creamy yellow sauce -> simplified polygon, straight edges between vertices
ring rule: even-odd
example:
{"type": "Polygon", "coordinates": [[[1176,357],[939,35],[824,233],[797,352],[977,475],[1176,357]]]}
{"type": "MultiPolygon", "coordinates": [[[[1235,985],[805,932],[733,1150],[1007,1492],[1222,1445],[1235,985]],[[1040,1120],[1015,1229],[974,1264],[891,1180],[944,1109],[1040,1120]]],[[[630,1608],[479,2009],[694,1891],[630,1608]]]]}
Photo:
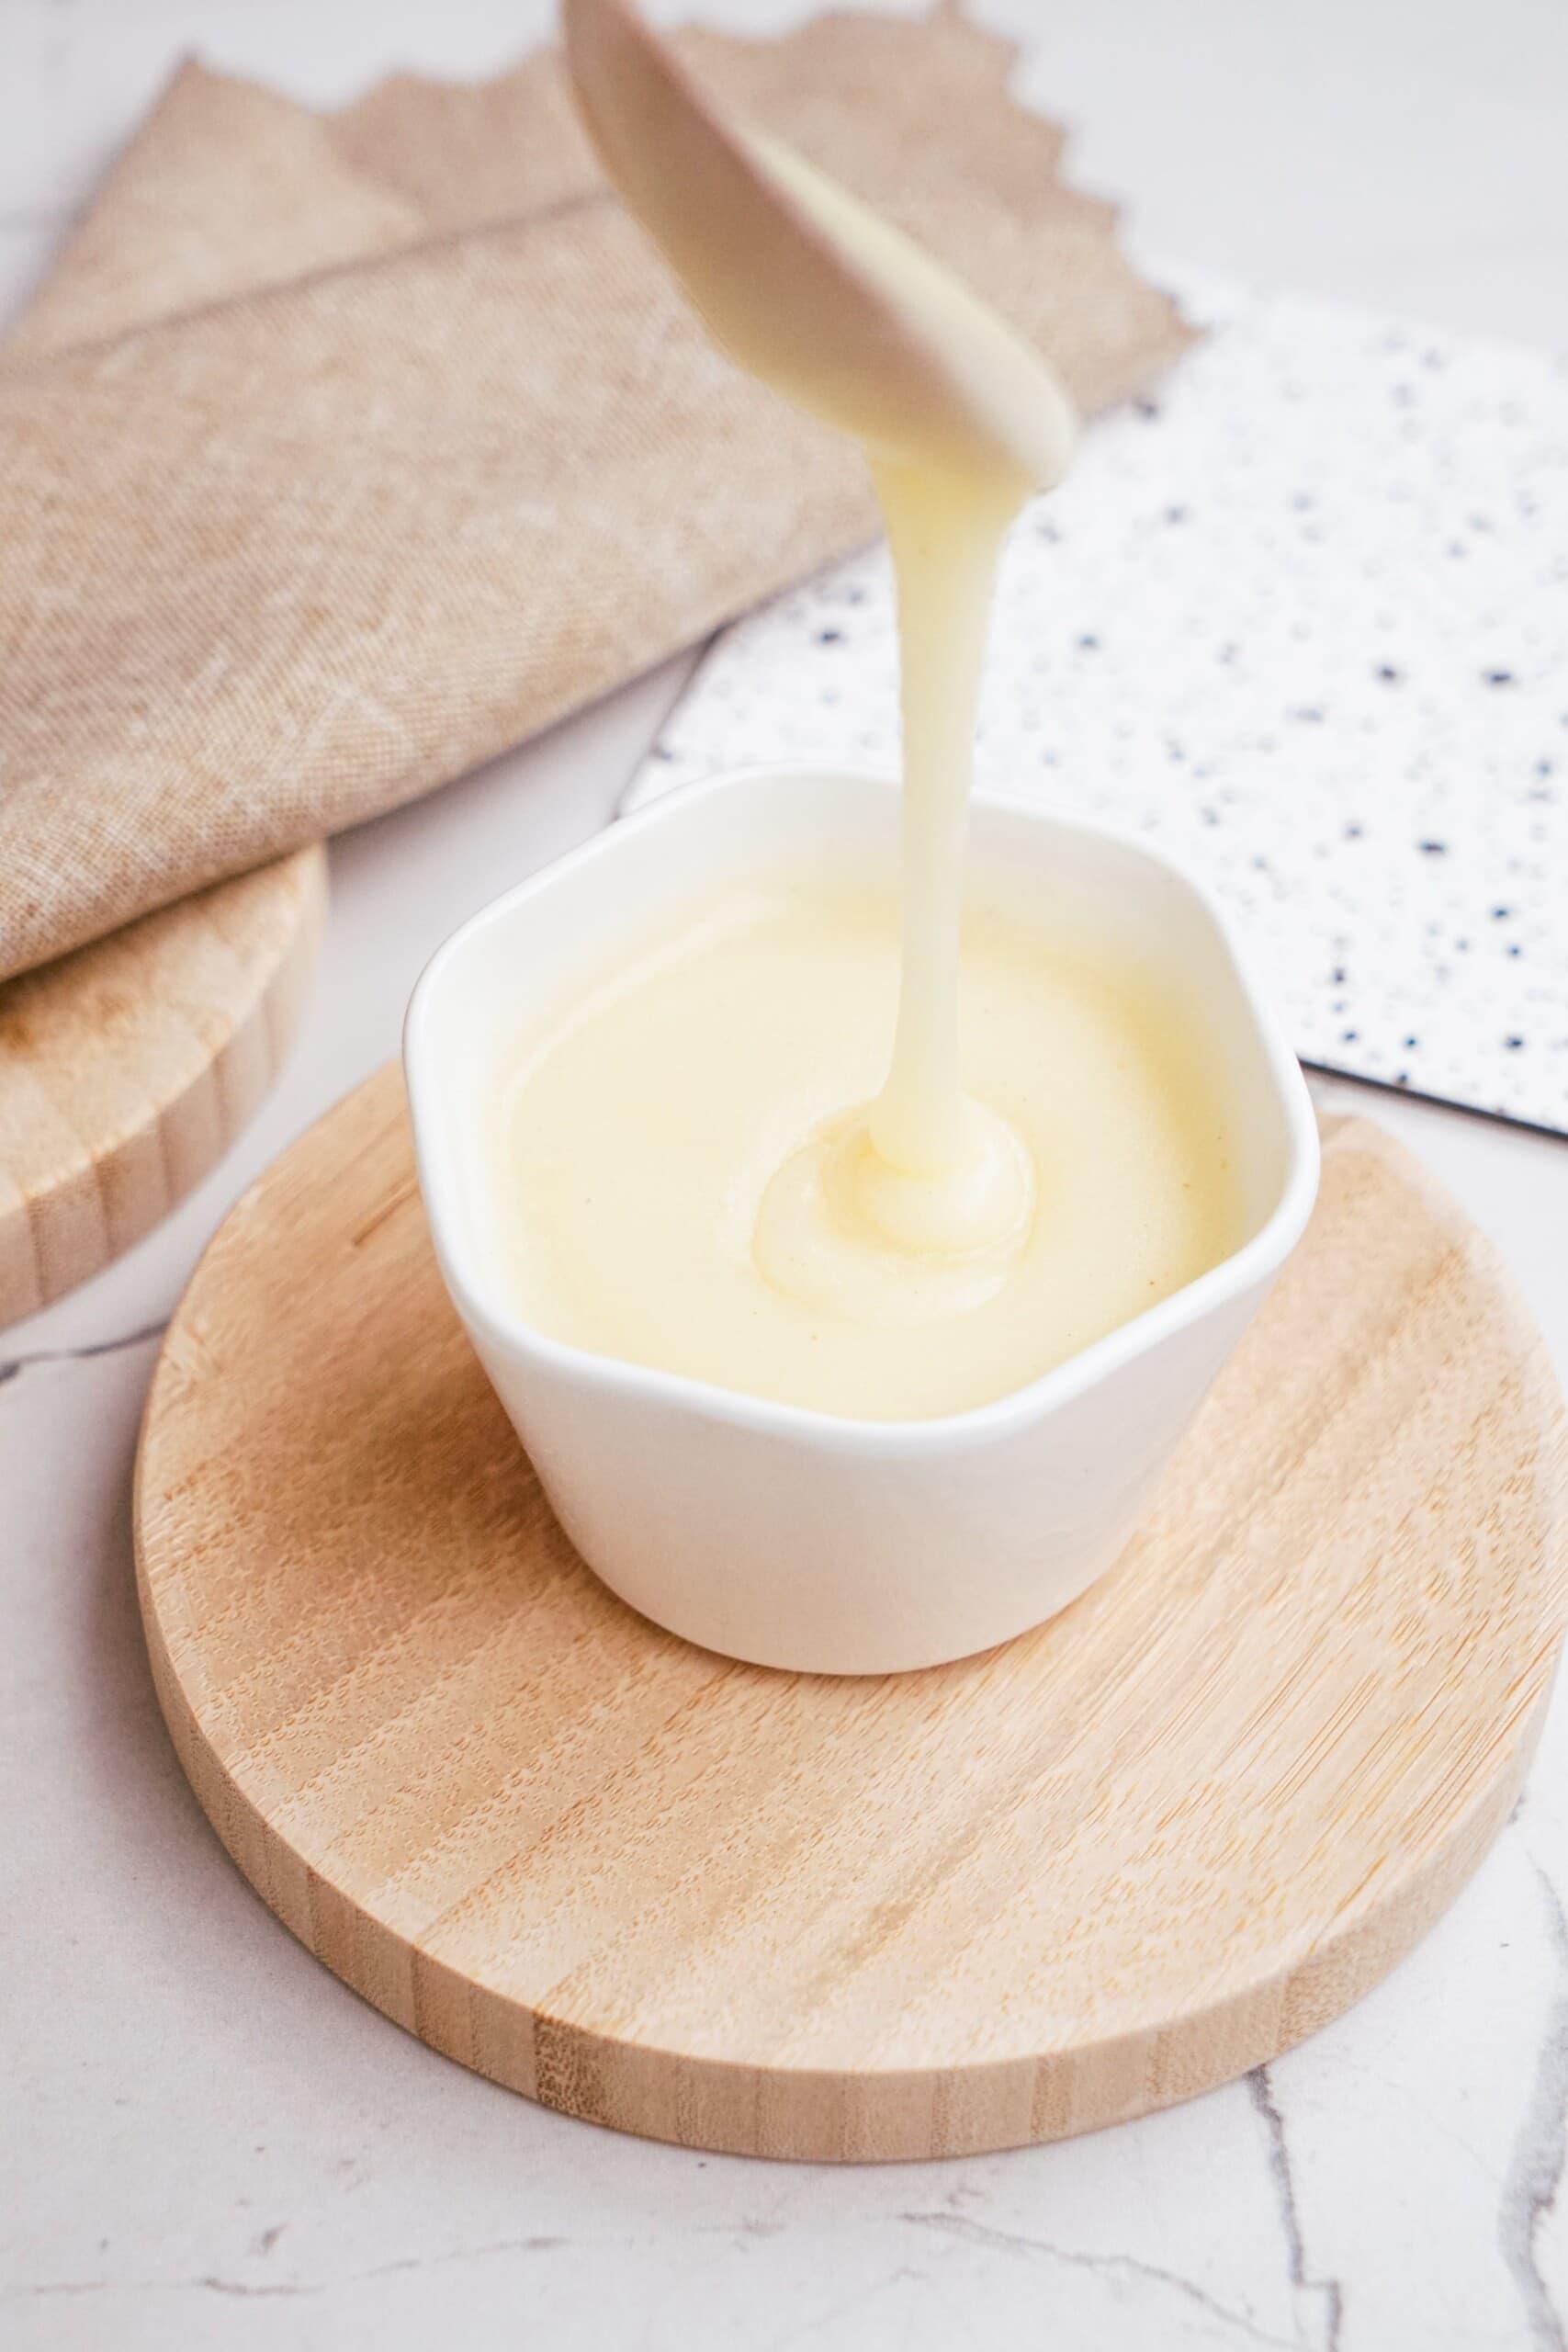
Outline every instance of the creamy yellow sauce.
{"type": "MultiPolygon", "coordinates": [[[[491,1103],[488,1238],[512,1305],[536,1329],[584,1348],[775,1399],[862,1419],[924,1418],[965,1409],[1021,1386],[1197,1276],[1236,1245],[1243,1216],[1221,1102],[1200,1040],[1169,978],[1054,937],[1012,907],[972,905],[964,927],[958,1042],[969,1095],[1026,1156],[1032,1191],[1023,1231],[964,1248],[873,1246],[855,1216],[779,1207],[780,1170],[800,1166],[801,1146],[874,1096],[886,1067],[899,990],[898,912],[893,893],[796,876],[737,878],[575,989],[511,1046],[491,1103]]],[[[830,1182],[831,1153],[807,1160],[830,1182]]]]}
{"type": "Polygon", "coordinates": [[[577,1345],[772,1397],[862,1418],[924,1417],[967,1408],[1022,1385],[1213,1265],[1234,1245],[1238,1226],[1218,1112],[1194,1050],[1155,989],[995,914],[974,917],[960,953],[973,735],[988,613],[1006,527],[1027,497],[1066,471],[1076,430],[1070,402],[1046,361],[922,251],[790,152],[751,133],[717,133],[646,44],[597,51],[583,10],[568,10],[568,35],[590,126],[608,166],[721,344],[791,399],[863,442],[886,523],[898,591],[905,756],[904,861],[900,910],[822,885],[768,890],[745,880],[602,981],[528,1044],[502,1086],[492,1150],[509,1287],[528,1320],[577,1345]]]}

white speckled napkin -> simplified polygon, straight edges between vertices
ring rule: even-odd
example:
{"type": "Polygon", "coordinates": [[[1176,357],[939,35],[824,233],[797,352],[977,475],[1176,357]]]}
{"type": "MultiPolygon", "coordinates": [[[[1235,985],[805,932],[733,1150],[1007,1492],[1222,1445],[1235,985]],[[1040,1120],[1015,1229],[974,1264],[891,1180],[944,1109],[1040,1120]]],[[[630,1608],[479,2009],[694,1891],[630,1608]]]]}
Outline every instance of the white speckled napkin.
{"type": "MultiPolygon", "coordinates": [[[[980,739],[982,782],[1156,838],[1211,885],[1237,922],[1310,1063],[1568,1133],[1568,370],[1541,355],[1464,342],[1312,301],[1207,289],[1188,296],[1215,330],[1158,396],[1094,427],[1070,482],[1019,526],[1004,579],[980,739]]],[[[895,646],[886,558],[863,556],[752,616],[719,640],[634,788],[636,797],[728,764],[760,759],[896,765],[895,646]]]]}

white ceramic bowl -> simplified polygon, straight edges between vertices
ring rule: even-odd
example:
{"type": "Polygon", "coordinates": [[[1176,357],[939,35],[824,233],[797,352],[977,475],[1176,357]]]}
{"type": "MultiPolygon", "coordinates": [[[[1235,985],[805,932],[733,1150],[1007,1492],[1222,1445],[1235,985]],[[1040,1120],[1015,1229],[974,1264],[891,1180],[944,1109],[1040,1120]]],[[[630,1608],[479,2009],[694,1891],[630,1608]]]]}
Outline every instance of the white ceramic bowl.
{"type": "Polygon", "coordinates": [[[1142,957],[1179,970],[1228,1080],[1248,1237],[1224,1262],[1021,1390],[956,1416],[904,1422],[866,1422],[796,1408],[584,1351],[533,1330],[507,1303],[486,1248],[480,1114],[504,1039],[627,935],[731,873],[826,856],[896,865],[900,805],[895,788],[867,776],[752,771],[684,790],[612,829],[471,918],[434,956],[413,994],[403,1043],[421,1182],[439,1262],[456,1307],[564,1526],[589,1566],[634,1608],[699,1645],[763,1665],[810,1671],[874,1673],[926,1667],[991,1646],[1060,1611],[1111,1564],[1134,1528],[1171,1450],[1304,1227],[1318,1182],[1317,1131],[1301,1072],[1248,980],[1208,898],[1162,857],[1131,840],[983,798],[974,808],[975,858],[1081,926],[1103,925],[1142,957]]]}

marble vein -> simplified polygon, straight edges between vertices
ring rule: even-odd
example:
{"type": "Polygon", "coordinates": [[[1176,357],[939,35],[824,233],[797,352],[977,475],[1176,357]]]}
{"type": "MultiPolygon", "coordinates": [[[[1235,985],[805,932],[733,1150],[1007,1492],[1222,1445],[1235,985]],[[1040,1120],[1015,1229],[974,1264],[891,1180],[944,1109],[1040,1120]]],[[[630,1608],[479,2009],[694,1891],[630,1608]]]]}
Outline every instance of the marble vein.
{"type": "Polygon", "coordinates": [[[1246,2078],[1251,2102],[1266,2129],[1270,2176],[1273,2181],[1287,2257],[1289,2279],[1293,2290],[1323,2297],[1324,2329],[1321,2352],[1338,2352],[1343,2317],[1343,2290],[1337,2279],[1314,2278],[1307,2272],[1305,2247],[1288,2143],[1281,2111],[1274,2096],[1268,2065],[1255,2068],[1246,2078]]]}
{"type": "Polygon", "coordinates": [[[1560,1895],[1544,1869],[1532,1859],[1560,1974],[1555,1996],[1549,2012],[1530,2093],[1511,2153],[1498,2219],[1498,2239],[1505,2263],[1517,2286],[1534,2352],[1566,2352],[1563,2321],[1554,2305],[1540,2264],[1537,2243],[1542,2223],[1555,2211],[1568,2156],[1568,1923],[1560,1895]]]}
{"type": "Polygon", "coordinates": [[[786,2334],[770,2340],[765,2352],[786,2352],[786,2347],[803,2344],[811,2336],[852,2311],[859,2310],[900,2284],[922,2281],[926,2275],[910,2266],[900,2266],[890,2273],[845,2297],[826,2310],[817,2312],[796,2325],[792,2325],[786,2334]]]}
{"type": "Polygon", "coordinates": [[[334,2278],[308,2281],[250,2281],[206,2273],[188,2278],[102,2279],[33,2282],[20,2290],[27,2297],[82,2297],[109,2293],[195,2290],[238,2298],[308,2297],[323,2294],[380,2278],[510,2253],[549,2253],[568,2245],[564,2236],[540,2234],[496,2241],[425,2256],[403,2256],[334,2278]]]}
{"type": "Polygon", "coordinates": [[[1101,2255],[1065,2247],[1022,2233],[1003,2230],[973,2218],[946,2212],[905,2211],[897,2217],[906,2224],[963,2241],[977,2247],[1029,2257],[1041,2257],[1065,2266],[1127,2278],[1137,2278],[1171,2290],[1237,2332],[1247,2343],[1281,2347],[1281,2352],[1297,2352],[1292,2340],[1260,2328],[1249,2313],[1226,2304],[1181,2274],[1126,2254],[1101,2255]]]}
{"type": "Polygon", "coordinates": [[[4,1385],[26,1371],[41,1365],[90,1360],[124,1351],[162,1336],[167,1327],[167,1317],[129,1333],[76,1347],[38,1351],[0,1361],[0,1385],[4,1385]]]}

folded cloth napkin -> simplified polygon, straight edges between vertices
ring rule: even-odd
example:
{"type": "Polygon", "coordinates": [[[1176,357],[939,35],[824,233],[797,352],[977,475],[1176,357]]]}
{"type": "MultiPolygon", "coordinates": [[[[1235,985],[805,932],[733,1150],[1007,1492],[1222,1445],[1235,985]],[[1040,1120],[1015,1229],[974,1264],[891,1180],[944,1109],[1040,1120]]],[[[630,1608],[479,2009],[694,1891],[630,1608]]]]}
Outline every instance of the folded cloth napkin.
{"type": "MultiPolygon", "coordinates": [[[[639,232],[614,201],[575,123],[557,54],[541,51],[489,85],[456,88],[398,75],[333,117],[187,64],[166,91],[3,354],[0,392],[0,977],[31,966],[188,890],[410,798],[510,746],[874,532],[859,455],[739,372],[708,345],[639,232]]],[[[1008,97],[1010,50],[945,10],[919,23],[833,15],[776,42],[683,35],[685,57],[727,103],[793,142],[946,258],[1051,353],[1089,410],[1128,393],[1182,349],[1188,334],[1172,302],[1139,280],[1117,250],[1111,209],[1063,185],[1060,133],[1008,97]]]]}

